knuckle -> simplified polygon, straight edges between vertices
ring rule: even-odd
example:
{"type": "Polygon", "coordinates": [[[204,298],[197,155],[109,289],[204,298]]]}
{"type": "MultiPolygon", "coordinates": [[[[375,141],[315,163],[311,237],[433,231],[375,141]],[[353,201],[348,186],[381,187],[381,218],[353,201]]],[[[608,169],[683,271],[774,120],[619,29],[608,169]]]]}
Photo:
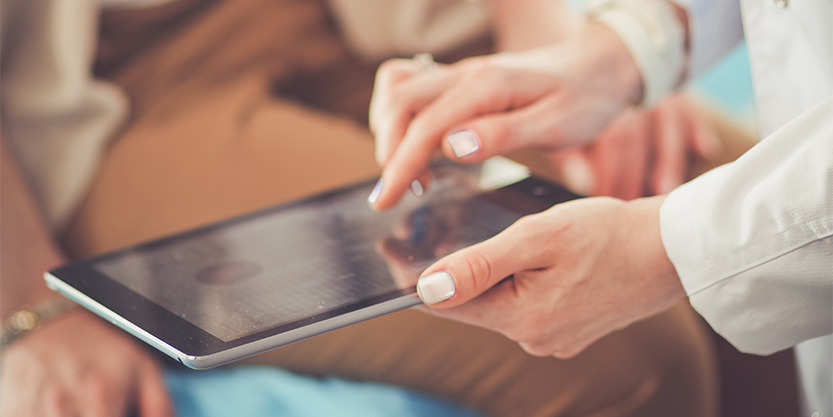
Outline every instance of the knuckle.
{"type": "Polygon", "coordinates": [[[537,343],[544,339],[542,334],[544,333],[538,325],[538,324],[529,319],[528,315],[522,315],[516,324],[516,325],[509,329],[506,336],[517,342],[531,344],[537,343]]]}
{"type": "Polygon", "coordinates": [[[480,61],[482,62],[478,65],[474,66],[470,72],[469,80],[479,82],[488,81],[492,82],[500,79],[503,72],[493,63],[480,61]]]}
{"type": "Polygon", "coordinates": [[[519,345],[524,351],[530,355],[538,357],[544,357],[552,355],[552,351],[546,346],[541,344],[523,343],[519,343],[519,345]]]}
{"type": "Polygon", "coordinates": [[[108,380],[106,377],[99,373],[92,373],[86,377],[85,383],[85,388],[90,392],[91,396],[97,400],[103,400],[110,397],[112,384],[108,380]]]}
{"type": "Polygon", "coordinates": [[[409,67],[410,63],[409,60],[399,59],[391,59],[383,62],[378,68],[377,73],[377,77],[380,79],[384,77],[390,77],[393,79],[397,78],[407,71],[407,72],[411,72],[409,67]]]}
{"type": "Polygon", "coordinates": [[[583,349],[573,344],[554,349],[551,355],[556,358],[561,359],[569,359],[573,358],[579,354],[583,349]]]}
{"type": "Polygon", "coordinates": [[[488,139],[484,141],[484,147],[492,147],[491,151],[494,153],[500,153],[511,148],[513,144],[517,142],[513,129],[511,129],[505,118],[501,118],[498,120],[489,122],[487,126],[477,131],[488,132],[488,139]]]}
{"type": "Polygon", "coordinates": [[[550,234],[546,232],[550,226],[549,221],[543,213],[539,213],[522,217],[511,226],[508,230],[509,233],[517,234],[523,237],[524,244],[527,256],[531,256],[538,253],[542,250],[546,249],[546,245],[551,238],[550,234]]]}
{"type": "Polygon", "coordinates": [[[68,400],[68,393],[64,387],[56,383],[46,383],[41,389],[43,405],[46,410],[59,410],[65,407],[68,400]]]}
{"type": "Polygon", "coordinates": [[[493,267],[490,260],[483,254],[478,251],[473,251],[465,258],[466,266],[468,274],[466,276],[472,281],[468,283],[470,288],[478,295],[488,289],[492,280],[493,267]]]}
{"type": "Polygon", "coordinates": [[[399,85],[391,88],[385,98],[385,103],[386,111],[393,113],[409,113],[413,111],[413,108],[411,94],[404,86],[399,85]]]}

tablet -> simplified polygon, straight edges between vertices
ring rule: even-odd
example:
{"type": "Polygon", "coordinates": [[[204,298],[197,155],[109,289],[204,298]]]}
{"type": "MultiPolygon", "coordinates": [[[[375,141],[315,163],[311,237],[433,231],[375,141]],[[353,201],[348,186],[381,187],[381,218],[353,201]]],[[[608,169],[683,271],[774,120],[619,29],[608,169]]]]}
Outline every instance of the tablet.
{"type": "Polygon", "coordinates": [[[559,187],[534,177],[508,180],[499,187],[484,183],[484,167],[447,166],[435,169],[436,179],[421,197],[410,195],[392,210],[377,213],[368,208],[367,199],[376,181],[372,180],[263,210],[60,267],[44,274],[49,286],[192,369],[207,369],[354,323],[420,304],[414,285],[421,271],[443,255],[494,236],[522,216],[577,197],[559,187]]]}

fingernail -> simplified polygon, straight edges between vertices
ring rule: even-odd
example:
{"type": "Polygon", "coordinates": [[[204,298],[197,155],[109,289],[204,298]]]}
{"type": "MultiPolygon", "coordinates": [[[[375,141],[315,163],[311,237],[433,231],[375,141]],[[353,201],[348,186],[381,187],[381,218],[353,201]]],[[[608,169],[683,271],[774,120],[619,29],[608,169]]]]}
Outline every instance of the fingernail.
{"type": "Polygon", "coordinates": [[[447,271],[438,271],[419,278],[417,284],[417,291],[420,297],[425,304],[432,305],[451,298],[455,293],[455,285],[452,277],[447,271]]]}
{"type": "Polygon", "coordinates": [[[411,184],[411,189],[414,194],[414,195],[419,196],[418,197],[423,195],[424,193],[424,189],[420,181],[418,180],[413,180],[411,184]]]}
{"type": "Polygon", "coordinates": [[[480,142],[476,134],[470,130],[463,130],[451,134],[446,138],[450,144],[455,155],[459,158],[473,154],[480,149],[480,142]]]}
{"type": "Polygon", "coordinates": [[[383,185],[383,181],[381,178],[376,184],[374,188],[368,198],[368,202],[371,204],[375,203],[381,191],[383,185]]]}

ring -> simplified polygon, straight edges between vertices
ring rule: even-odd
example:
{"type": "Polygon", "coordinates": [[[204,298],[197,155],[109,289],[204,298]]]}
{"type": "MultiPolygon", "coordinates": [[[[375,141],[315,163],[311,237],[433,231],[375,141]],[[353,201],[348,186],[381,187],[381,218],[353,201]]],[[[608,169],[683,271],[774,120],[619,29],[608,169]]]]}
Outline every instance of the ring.
{"type": "Polygon", "coordinates": [[[437,68],[437,64],[434,60],[432,53],[418,53],[413,56],[412,61],[417,67],[421,73],[431,73],[435,72],[437,68]]]}

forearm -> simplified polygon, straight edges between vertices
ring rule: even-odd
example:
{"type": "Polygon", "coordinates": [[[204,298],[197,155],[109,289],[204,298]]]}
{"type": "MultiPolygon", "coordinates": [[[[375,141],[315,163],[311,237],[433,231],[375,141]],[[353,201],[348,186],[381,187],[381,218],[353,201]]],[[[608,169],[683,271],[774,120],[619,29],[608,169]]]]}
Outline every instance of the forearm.
{"type": "Polygon", "coordinates": [[[40,212],[28,190],[2,138],[0,138],[0,261],[0,318],[2,320],[22,306],[36,303],[53,295],[46,285],[42,277],[44,271],[61,263],[65,259],[57,247],[41,217],[40,212]]]}
{"type": "Polygon", "coordinates": [[[523,1],[509,0],[493,0],[488,3],[497,49],[502,51],[521,50],[563,41],[578,30],[583,21],[579,14],[574,12],[566,1],[560,0],[528,0],[523,1]]]}

